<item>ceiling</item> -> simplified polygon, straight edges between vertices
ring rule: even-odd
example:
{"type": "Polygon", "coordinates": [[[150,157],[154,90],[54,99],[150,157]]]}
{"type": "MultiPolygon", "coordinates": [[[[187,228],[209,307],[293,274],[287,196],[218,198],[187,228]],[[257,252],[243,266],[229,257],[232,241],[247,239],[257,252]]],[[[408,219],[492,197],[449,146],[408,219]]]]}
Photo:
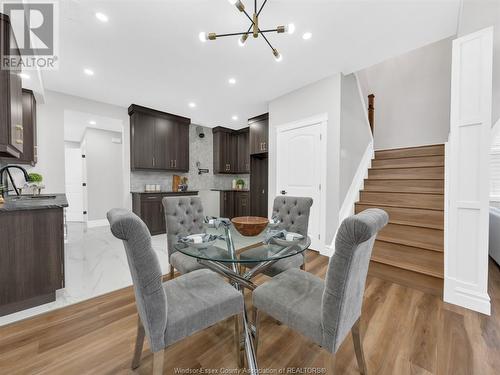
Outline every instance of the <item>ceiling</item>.
{"type": "Polygon", "coordinates": [[[99,129],[122,133],[123,129],[123,124],[121,120],[97,115],[89,113],[85,113],[71,110],[64,110],[64,140],[72,142],[81,142],[87,129],[99,129]]]}
{"type": "MultiPolygon", "coordinates": [[[[269,101],[288,92],[338,72],[350,73],[394,56],[455,34],[457,26],[460,0],[367,0],[363,1],[291,0],[269,0],[261,15],[261,26],[267,28],[292,22],[297,26],[294,35],[272,34],[269,38],[283,56],[283,62],[274,61],[271,51],[262,39],[249,38],[245,47],[239,48],[236,37],[201,43],[197,37],[201,31],[236,32],[248,29],[249,21],[226,0],[114,0],[103,1],[69,0],[60,3],[60,70],[42,72],[44,88],[125,107],[134,103],[189,117],[197,124],[238,128],[245,126],[247,118],[266,112],[269,101]],[[99,11],[110,17],[107,23],[99,22],[94,15],[99,11]],[[302,34],[307,31],[314,34],[309,41],[302,40],[302,34]],[[90,77],[83,73],[84,68],[91,68],[96,74],[90,77]],[[230,77],[237,78],[236,86],[227,84],[230,77]],[[188,102],[196,102],[196,108],[189,108],[188,102]],[[231,120],[236,114],[238,121],[231,120]]],[[[248,9],[252,7],[252,1],[243,0],[248,9]]]]}

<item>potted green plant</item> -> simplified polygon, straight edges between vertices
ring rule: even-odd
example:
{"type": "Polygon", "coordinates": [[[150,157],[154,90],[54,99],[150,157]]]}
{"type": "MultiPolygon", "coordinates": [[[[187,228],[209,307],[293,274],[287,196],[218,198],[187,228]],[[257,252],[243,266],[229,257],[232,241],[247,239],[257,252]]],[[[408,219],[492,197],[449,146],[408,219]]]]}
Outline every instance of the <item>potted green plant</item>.
{"type": "Polygon", "coordinates": [[[243,189],[245,185],[245,181],[243,179],[239,178],[236,182],[236,186],[238,190],[242,190],[243,189]]]}
{"type": "Polygon", "coordinates": [[[32,194],[40,194],[42,189],[44,188],[43,181],[43,177],[42,175],[38,173],[33,172],[28,174],[29,179],[28,182],[28,188],[32,189],[32,194]]]}

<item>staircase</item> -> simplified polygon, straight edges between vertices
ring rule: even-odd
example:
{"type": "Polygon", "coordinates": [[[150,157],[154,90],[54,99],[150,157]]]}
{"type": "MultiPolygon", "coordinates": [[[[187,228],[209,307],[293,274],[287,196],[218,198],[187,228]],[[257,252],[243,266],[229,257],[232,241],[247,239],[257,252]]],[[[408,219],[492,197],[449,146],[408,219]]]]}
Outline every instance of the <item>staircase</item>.
{"type": "Polygon", "coordinates": [[[444,265],[444,145],[426,146],[376,151],[372,166],[364,183],[364,189],[360,193],[360,201],[354,205],[357,213],[369,208],[377,207],[385,210],[390,215],[389,223],[379,234],[374,246],[369,273],[374,276],[437,295],[442,295],[443,289],[444,265]]]}

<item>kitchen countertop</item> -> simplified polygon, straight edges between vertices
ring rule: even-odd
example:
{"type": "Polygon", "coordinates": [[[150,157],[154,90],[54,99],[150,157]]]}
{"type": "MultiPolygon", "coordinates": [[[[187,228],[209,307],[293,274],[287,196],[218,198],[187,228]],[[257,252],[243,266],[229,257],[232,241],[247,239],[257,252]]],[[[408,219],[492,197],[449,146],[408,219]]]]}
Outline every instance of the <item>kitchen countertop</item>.
{"type": "Polygon", "coordinates": [[[185,194],[189,195],[198,194],[198,191],[187,191],[183,192],[163,191],[134,191],[130,193],[133,194],[163,194],[170,195],[168,194],[176,195],[180,195],[185,194]]]}
{"type": "Polygon", "coordinates": [[[17,199],[17,196],[9,196],[5,197],[5,202],[2,204],[0,204],[0,213],[10,211],[30,210],[68,207],[67,199],[65,194],[43,194],[38,198],[27,198],[31,196],[24,196],[23,194],[24,199],[17,199]]]}
{"type": "Polygon", "coordinates": [[[251,190],[247,189],[231,189],[233,188],[225,189],[217,189],[213,188],[215,189],[209,189],[212,191],[230,192],[248,192],[251,190]]]}

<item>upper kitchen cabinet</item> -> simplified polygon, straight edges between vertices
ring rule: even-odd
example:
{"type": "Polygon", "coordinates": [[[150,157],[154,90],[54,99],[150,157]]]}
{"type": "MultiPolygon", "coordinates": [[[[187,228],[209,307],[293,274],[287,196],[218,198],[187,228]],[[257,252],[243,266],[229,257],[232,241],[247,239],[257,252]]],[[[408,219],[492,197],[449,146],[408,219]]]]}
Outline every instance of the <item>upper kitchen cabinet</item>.
{"type": "Polygon", "coordinates": [[[33,91],[26,89],[22,89],[22,113],[23,143],[23,151],[18,158],[2,158],[1,161],[16,164],[28,164],[35,167],[37,160],[37,144],[36,113],[36,101],[33,91]]]}
{"type": "Polygon", "coordinates": [[[237,155],[237,143],[233,134],[234,130],[221,127],[216,127],[212,129],[213,135],[213,147],[214,173],[227,174],[237,173],[238,164],[237,155]]]}
{"type": "Polygon", "coordinates": [[[268,153],[268,143],[269,115],[265,114],[250,119],[248,120],[249,128],[249,136],[250,154],[252,155],[257,154],[268,153]]]}
{"type": "MultiPolygon", "coordinates": [[[[23,151],[23,133],[24,133],[22,121],[22,84],[20,75],[21,68],[11,68],[10,70],[6,69],[0,69],[0,156],[19,158],[23,151]]],[[[0,27],[1,47],[0,56],[2,60],[6,56],[20,56],[10,23],[9,17],[0,13],[0,27]]]]}
{"type": "Polygon", "coordinates": [[[239,130],[236,136],[237,138],[237,155],[238,171],[241,173],[250,173],[250,163],[249,140],[249,128],[245,128],[240,130],[239,130]]]}
{"type": "Polygon", "coordinates": [[[131,143],[131,170],[157,170],[183,172],[189,171],[189,129],[190,119],[183,117],[135,105],[131,105],[128,110],[130,117],[131,143]]]}
{"type": "Polygon", "coordinates": [[[249,173],[250,167],[250,155],[248,149],[248,144],[249,134],[248,127],[237,131],[222,127],[217,127],[213,129],[213,141],[214,173],[223,174],[244,174],[249,173]]]}

